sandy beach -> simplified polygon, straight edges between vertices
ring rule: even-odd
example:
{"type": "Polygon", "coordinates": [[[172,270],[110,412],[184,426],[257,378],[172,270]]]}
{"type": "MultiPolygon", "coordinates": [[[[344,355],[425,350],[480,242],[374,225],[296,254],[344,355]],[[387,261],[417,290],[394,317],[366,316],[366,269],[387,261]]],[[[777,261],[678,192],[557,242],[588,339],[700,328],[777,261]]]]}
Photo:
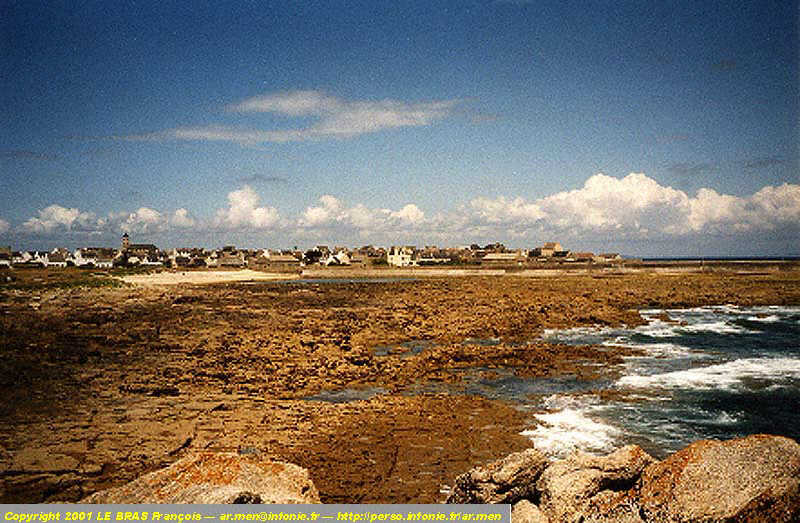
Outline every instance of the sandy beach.
{"type": "Polygon", "coordinates": [[[288,273],[268,273],[246,269],[227,271],[166,271],[147,274],[128,275],[120,278],[124,282],[136,285],[150,286],[187,284],[207,284],[231,282],[288,280],[300,278],[298,274],[288,273]]]}

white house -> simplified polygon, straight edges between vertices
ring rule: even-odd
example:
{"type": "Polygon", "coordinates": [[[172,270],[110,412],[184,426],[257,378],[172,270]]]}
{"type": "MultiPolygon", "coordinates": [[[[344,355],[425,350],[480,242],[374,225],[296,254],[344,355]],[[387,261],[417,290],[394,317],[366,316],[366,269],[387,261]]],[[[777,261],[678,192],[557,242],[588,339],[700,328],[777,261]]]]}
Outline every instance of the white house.
{"type": "Polygon", "coordinates": [[[347,266],[351,265],[351,261],[349,256],[346,251],[342,250],[335,253],[329,253],[321,258],[319,264],[327,266],[341,266],[345,265],[347,266]]]}
{"type": "Polygon", "coordinates": [[[400,267],[411,266],[415,264],[413,260],[414,248],[409,246],[392,246],[387,254],[387,261],[389,265],[400,267]]]}
{"type": "Polygon", "coordinates": [[[50,267],[58,267],[63,268],[67,266],[67,260],[70,256],[70,252],[65,249],[56,248],[49,254],[47,266],[50,267]]]}
{"type": "Polygon", "coordinates": [[[48,252],[32,251],[22,251],[14,254],[12,257],[12,264],[17,265],[27,264],[30,266],[37,265],[41,265],[42,267],[46,267],[48,263],[48,252]]]}
{"type": "Polygon", "coordinates": [[[91,253],[87,250],[81,249],[76,249],[73,255],[73,261],[76,267],[80,267],[90,265],[90,264],[96,266],[97,262],[97,258],[91,253]]]}

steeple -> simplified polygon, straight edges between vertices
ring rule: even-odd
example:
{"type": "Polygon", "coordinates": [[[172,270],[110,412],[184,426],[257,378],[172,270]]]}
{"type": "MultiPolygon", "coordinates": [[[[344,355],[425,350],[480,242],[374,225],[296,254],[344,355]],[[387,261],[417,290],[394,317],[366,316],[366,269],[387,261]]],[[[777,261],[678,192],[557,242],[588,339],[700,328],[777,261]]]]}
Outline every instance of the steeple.
{"type": "Polygon", "coordinates": [[[126,231],[122,236],[121,249],[124,251],[128,249],[130,245],[129,236],[126,231]]]}

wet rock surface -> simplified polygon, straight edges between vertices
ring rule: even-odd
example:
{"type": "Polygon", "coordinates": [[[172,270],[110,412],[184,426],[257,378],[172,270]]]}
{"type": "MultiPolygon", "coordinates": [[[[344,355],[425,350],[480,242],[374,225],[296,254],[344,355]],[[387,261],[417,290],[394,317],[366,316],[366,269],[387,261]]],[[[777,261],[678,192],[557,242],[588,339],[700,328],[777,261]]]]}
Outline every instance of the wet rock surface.
{"type": "Polygon", "coordinates": [[[97,491],[124,484],[198,451],[257,452],[263,457],[307,467],[323,502],[434,502],[445,500],[453,477],[477,464],[485,464],[531,445],[519,432],[534,425],[528,414],[504,403],[464,393],[465,376],[490,377],[500,372],[527,377],[573,376],[585,381],[611,371],[628,349],[562,346],[535,341],[544,328],[640,323],[637,308],[658,306],[681,307],[725,303],[751,304],[800,304],[800,275],[790,271],[764,275],[698,274],[676,276],[635,274],[610,278],[579,276],[536,279],[511,276],[442,278],[403,282],[323,284],[227,284],[207,286],[176,285],[166,289],[95,285],[85,271],[15,271],[15,281],[0,283],[0,433],[0,502],[77,501],[97,491]],[[323,392],[370,388],[381,392],[366,399],[340,403],[303,400],[323,392]],[[432,342],[418,353],[375,353],[374,347],[396,346],[413,339],[432,342]],[[466,339],[492,340],[492,344],[464,343],[466,339]]]}

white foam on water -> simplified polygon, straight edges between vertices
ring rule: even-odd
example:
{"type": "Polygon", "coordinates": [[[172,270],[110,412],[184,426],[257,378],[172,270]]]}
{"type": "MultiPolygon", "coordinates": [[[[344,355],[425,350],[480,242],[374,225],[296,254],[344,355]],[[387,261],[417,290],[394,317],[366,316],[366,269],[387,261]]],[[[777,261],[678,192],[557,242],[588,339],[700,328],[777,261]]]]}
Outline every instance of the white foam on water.
{"type": "Polygon", "coordinates": [[[693,333],[702,332],[712,332],[720,334],[736,334],[757,333],[757,331],[753,331],[739,326],[728,323],[724,320],[717,321],[705,322],[681,326],[680,331],[693,333]]]}
{"type": "Polygon", "coordinates": [[[746,358],[714,365],[647,376],[639,375],[631,375],[620,378],[616,383],[617,388],[705,389],[719,388],[726,389],[734,389],[743,385],[746,379],[757,379],[769,381],[779,381],[785,379],[800,379],[800,359],[794,358],[746,358]]]}
{"type": "Polygon", "coordinates": [[[710,418],[710,423],[717,425],[726,426],[735,425],[739,420],[737,417],[727,412],[722,411],[715,416],[710,418]]]}
{"type": "Polygon", "coordinates": [[[749,316],[745,319],[755,322],[774,323],[779,321],[782,319],[776,315],[770,315],[768,316],[749,316]]]}
{"type": "Polygon", "coordinates": [[[545,400],[545,405],[549,408],[565,407],[553,412],[534,415],[540,423],[535,429],[526,430],[520,433],[531,439],[538,450],[550,456],[557,457],[565,457],[576,450],[581,450],[589,452],[609,452],[615,448],[617,439],[621,434],[620,430],[613,426],[589,417],[588,413],[594,410],[591,404],[568,397],[555,395],[545,400]]]}
{"type": "Polygon", "coordinates": [[[649,336],[659,338],[674,337],[678,335],[683,327],[682,325],[663,321],[659,319],[645,318],[650,322],[645,325],[634,328],[635,332],[649,336]]]}
{"type": "Polygon", "coordinates": [[[606,346],[618,346],[641,349],[646,353],[641,356],[631,356],[625,358],[627,359],[660,358],[676,358],[697,357],[699,358],[708,357],[708,355],[681,345],[670,343],[640,343],[619,339],[609,340],[602,344],[606,346]]]}
{"type": "Polygon", "coordinates": [[[614,329],[607,327],[577,327],[566,329],[545,329],[542,338],[551,342],[576,343],[581,343],[588,344],[595,343],[594,339],[610,336],[619,331],[618,329],[614,329]]]}

